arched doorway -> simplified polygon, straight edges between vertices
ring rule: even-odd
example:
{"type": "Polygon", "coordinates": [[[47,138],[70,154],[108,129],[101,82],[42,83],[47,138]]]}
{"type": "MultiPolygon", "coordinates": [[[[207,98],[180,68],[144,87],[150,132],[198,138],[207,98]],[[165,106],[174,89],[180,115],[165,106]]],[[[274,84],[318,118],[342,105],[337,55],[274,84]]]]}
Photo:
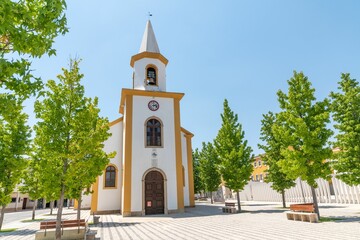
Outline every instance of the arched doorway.
{"type": "Polygon", "coordinates": [[[151,214],[164,214],[164,179],[161,173],[157,171],[151,171],[145,175],[145,213],[146,215],[151,214]]]}

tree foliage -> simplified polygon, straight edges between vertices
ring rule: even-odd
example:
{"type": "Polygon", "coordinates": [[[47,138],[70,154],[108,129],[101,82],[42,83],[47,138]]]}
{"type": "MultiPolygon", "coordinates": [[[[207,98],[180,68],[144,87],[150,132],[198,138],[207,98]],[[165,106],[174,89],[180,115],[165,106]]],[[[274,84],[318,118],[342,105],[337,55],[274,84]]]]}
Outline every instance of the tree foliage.
{"type": "Polygon", "coordinates": [[[317,187],[316,179],[321,178],[328,179],[331,173],[329,163],[325,160],[331,157],[331,150],[327,144],[332,132],[327,126],[330,121],[329,100],[315,102],[316,99],[314,95],[315,91],[307,77],[301,71],[300,73],[294,72],[294,76],[288,81],[289,88],[287,94],[279,90],[277,94],[281,110],[277,117],[279,121],[274,127],[274,137],[285,147],[280,151],[283,159],[279,161],[279,165],[284,173],[288,175],[292,180],[298,177],[307,182],[310,186],[317,187]]]}
{"type": "Polygon", "coordinates": [[[250,146],[247,146],[247,140],[245,140],[245,133],[242,129],[242,125],[238,121],[238,116],[230,108],[226,99],[224,101],[224,110],[221,115],[222,125],[214,141],[215,148],[219,158],[219,171],[226,186],[232,190],[237,192],[239,211],[240,211],[239,191],[243,189],[248,182],[253,169],[252,160],[252,150],[250,146]]]}
{"type": "Polygon", "coordinates": [[[213,146],[210,142],[206,143],[202,142],[202,149],[200,153],[199,159],[200,165],[199,164],[200,172],[200,178],[204,186],[206,192],[211,192],[211,202],[213,202],[212,192],[216,191],[218,189],[221,182],[221,177],[219,172],[218,169],[219,160],[216,152],[214,147],[213,146]]]}
{"type": "Polygon", "coordinates": [[[20,1],[2,0],[0,3],[0,67],[0,88],[6,89],[18,96],[26,98],[30,94],[40,89],[42,84],[39,78],[35,78],[31,73],[30,66],[31,65],[30,58],[38,58],[45,54],[52,55],[56,52],[52,47],[54,40],[59,34],[65,34],[68,30],[66,26],[65,10],[66,5],[64,0],[40,0],[34,1],[24,0],[20,1]]]}
{"type": "Polygon", "coordinates": [[[336,138],[335,146],[340,148],[340,151],[336,153],[334,167],[338,172],[337,177],[339,178],[348,184],[352,185],[356,185],[360,184],[360,87],[358,82],[354,79],[350,79],[350,74],[346,73],[341,75],[341,79],[338,88],[341,91],[337,93],[333,92],[331,93],[332,103],[331,105],[333,114],[333,119],[337,122],[334,126],[338,131],[336,138]]]}
{"type": "Polygon", "coordinates": [[[281,142],[282,148],[281,153],[282,159],[278,161],[281,171],[287,175],[290,179],[295,179],[299,177],[310,185],[312,189],[314,203],[318,214],[317,201],[314,188],[318,187],[315,179],[320,178],[329,179],[331,172],[327,159],[331,158],[332,152],[328,144],[329,139],[332,135],[332,131],[326,127],[330,120],[329,102],[327,99],[316,102],[315,91],[307,77],[301,71],[300,73],[294,72],[293,77],[288,82],[289,88],[287,94],[279,90],[277,93],[281,111],[277,116],[277,124],[274,125],[273,130],[274,135],[277,141],[281,142]]]}
{"type": "Polygon", "coordinates": [[[81,190],[89,186],[95,182],[97,176],[101,174],[113,153],[107,154],[102,150],[104,141],[110,136],[109,129],[108,120],[98,116],[99,110],[97,106],[97,98],[93,100],[84,96],[84,88],[79,81],[84,77],[79,71],[79,61],[70,61],[70,69],[63,69],[63,75],[58,75],[59,83],[49,79],[47,86],[47,90],[42,93],[44,98],[35,102],[35,113],[39,121],[35,127],[36,135],[35,140],[35,144],[41,148],[45,156],[43,173],[44,177],[52,180],[51,189],[56,192],[59,199],[56,235],[57,239],[61,237],[60,224],[64,196],[67,195],[74,197],[81,195],[81,190]]]}
{"type": "Polygon", "coordinates": [[[200,165],[199,158],[200,154],[198,149],[196,147],[195,151],[192,152],[193,164],[194,185],[194,192],[196,193],[200,193],[205,190],[205,188],[202,181],[200,177],[200,165]]]}
{"type": "Polygon", "coordinates": [[[273,131],[273,127],[276,123],[276,116],[273,112],[269,112],[263,115],[261,130],[261,135],[260,139],[265,143],[258,146],[266,152],[261,157],[269,168],[265,171],[268,173],[265,179],[266,182],[270,182],[272,183],[271,187],[283,196],[283,206],[286,207],[285,200],[285,190],[295,186],[295,182],[294,179],[290,179],[287,175],[282,172],[280,167],[278,166],[278,162],[283,159],[281,155],[281,149],[285,147],[275,137],[273,131]]]}
{"type": "MultiPolygon", "coordinates": [[[[27,193],[31,199],[36,201],[41,198],[44,197],[43,188],[43,182],[41,181],[47,181],[47,179],[41,179],[41,174],[42,170],[41,165],[41,160],[37,154],[31,153],[27,163],[28,163],[23,176],[23,180],[22,184],[19,189],[21,193],[27,193]]],[[[37,206],[34,203],[33,210],[32,218],[34,221],[35,217],[35,210],[37,206]]]]}
{"type": "Polygon", "coordinates": [[[11,94],[3,94],[2,96],[7,98],[7,105],[0,105],[0,174],[0,206],[2,207],[0,219],[0,230],[2,225],[5,207],[11,200],[10,196],[18,183],[20,182],[22,173],[26,165],[26,155],[29,151],[29,146],[30,128],[26,125],[27,115],[22,113],[23,107],[20,100],[16,100],[11,94]]]}
{"type": "MultiPolygon", "coordinates": [[[[33,76],[31,72],[31,58],[38,58],[45,54],[52,55],[56,53],[52,46],[55,38],[60,34],[65,34],[67,31],[64,11],[66,7],[64,0],[41,0],[33,1],[23,0],[19,1],[7,0],[1,0],[0,3],[0,113],[0,129],[1,133],[0,150],[0,169],[2,173],[0,187],[1,203],[4,209],[10,198],[11,193],[18,182],[24,166],[25,166],[23,156],[26,154],[28,146],[29,128],[25,125],[27,116],[22,113],[22,101],[42,88],[42,83],[40,79],[33,76]]],[[[3,210],[0,219],[0,228],[1,228],[3,217],[3,210]]]]}

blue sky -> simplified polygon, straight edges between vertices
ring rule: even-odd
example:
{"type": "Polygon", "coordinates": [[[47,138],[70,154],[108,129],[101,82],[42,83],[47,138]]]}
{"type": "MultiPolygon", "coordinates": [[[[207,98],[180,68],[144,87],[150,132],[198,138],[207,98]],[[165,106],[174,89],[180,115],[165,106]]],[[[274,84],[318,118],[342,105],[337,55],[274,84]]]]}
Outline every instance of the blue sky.
{"type": "MultiPolygon", "coordinates": [[[[118,112],[121,88],[132,88],[132,70],[129,64],[131,56],[138,52],[149,11],[153,14],[151,20],[161,53],[170,61],[167,67],[167,92],[182,92],[186,94],[181,103],[181,116],[182,126],[195,134],[192,147],[201,147],[201,141],[213,141],[221,125],[220,113],[223,109],[223,102],[226,97],[233,111],[238,114],[250,146],[254,149],[254,154],[263,153],[258,147],[262,114],[271,111],[278,111],[276,92],[280,89],[287,91],[287,81],[292,75],[294,70],[305,72],[316,89],[316,96],[320,100],[328,96],[330,91],[335,91],[342,72],[349,72],[353,78],[360,80],[360,1],[311,0],[260,0],[192,1],[188,0],[176,1],[155,0],[151,1],[140,0],[124,1],[113,0],[101,1],[88,0],[86,1],[68,1],[67,17],[70,30],[68,34],[57,38],[54,46],[57,50],[57,56],[33,61],[33,68],[36,74],[44,79],[55,79],[57,74],[61,73],[61,68],[68,66],[69,58],[75,56],[83,59],[80,67],[85,76],[83,82],[88,97],[98,96],[102,116],[108,117],[110,122],[121,116],[118,112]]],[[[35,120],[31,108],[31,100],[26,108],[30,116],[30,124],[34,124],[35,120]]]]}

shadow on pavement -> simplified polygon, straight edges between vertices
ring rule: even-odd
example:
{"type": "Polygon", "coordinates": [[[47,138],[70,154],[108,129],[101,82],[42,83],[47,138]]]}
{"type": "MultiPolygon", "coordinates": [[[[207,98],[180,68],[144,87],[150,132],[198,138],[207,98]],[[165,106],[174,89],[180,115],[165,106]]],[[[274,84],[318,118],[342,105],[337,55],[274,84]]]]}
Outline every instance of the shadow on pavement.
{"type": "Polygon", "coordinates": [[[246,212],[247,212],[251,214],[267,213],[269,214],[274,213],[282,213],[288,211],[287,209],[263,209],[259,210],[255,210],[251,211],[253,210],[243,211],[246,212]]]}
{"type": "MultiPolygon", "coordinates": [[[[22,229],[20,230],[16,230],[12,232],[0,233],[0,238],[6,237],[9,236],[27,236],[35,234],[37,231],[38,230],[22,229]]],[[[17,239],[21,239],[20,237],[17,239]]]]}
{"type": "Polygon", "coordinates": [[[341,206],[337,205],[337,206],[326,205],[322,205],[318,207],[321,209],[322,208],[326,209],[337,208],[345,208],[348,206],[341,206]]]}
{"type": "Polygon", "coordinates": [[[141,223],[139,222],[100,222],[102,223],[90,225],[90,227],[104,228],[108,228],[109,226],[114,227],[122,227],[133,226],[141,223]]]}
{"type": "Polygon", "coordinates": [[[327,217],[337,219],[338,219],[340,220],[330,221],[336,223],[353,222],[359,222],[360,224],[360,217],[358,216],[325,216],[327,217]]]}

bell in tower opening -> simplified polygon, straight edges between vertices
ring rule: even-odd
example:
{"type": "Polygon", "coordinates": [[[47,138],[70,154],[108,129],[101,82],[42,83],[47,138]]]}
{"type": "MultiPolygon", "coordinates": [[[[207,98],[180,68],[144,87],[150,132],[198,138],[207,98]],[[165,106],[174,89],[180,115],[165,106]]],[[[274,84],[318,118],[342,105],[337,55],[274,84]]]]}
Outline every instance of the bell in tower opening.
{"type": "Polygon", "coordinates": [[[156,80],[156,70],[154,68],[150,67],[147,70],[147,84],[150,85],[157,85],[156,80]]]}

